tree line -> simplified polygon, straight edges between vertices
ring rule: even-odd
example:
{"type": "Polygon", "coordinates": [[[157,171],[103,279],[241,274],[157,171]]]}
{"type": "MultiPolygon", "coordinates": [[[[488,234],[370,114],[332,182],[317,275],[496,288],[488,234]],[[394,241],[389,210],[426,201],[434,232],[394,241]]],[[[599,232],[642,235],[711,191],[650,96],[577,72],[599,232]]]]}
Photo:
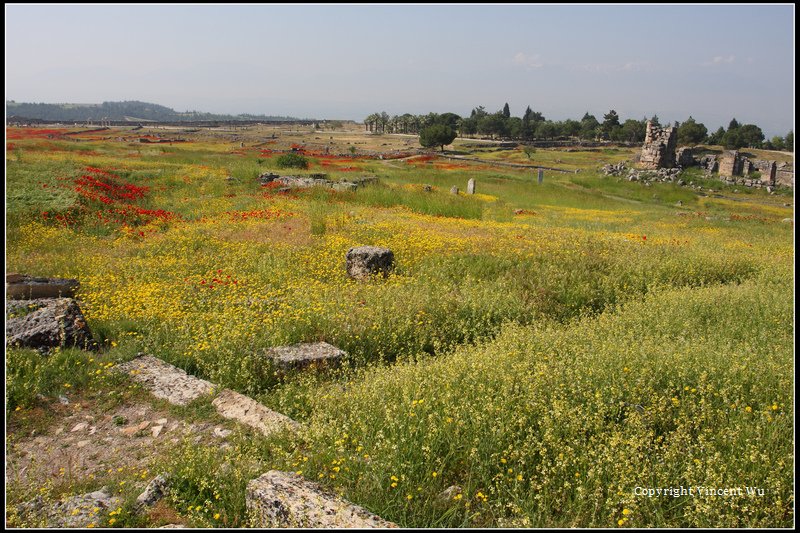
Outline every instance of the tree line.
{"type": "Polygon", "coordinates": [[[215,114],[197,111],[177,112],[170,108],[156,104],[138,101],[104,102],[100,104],[58,104],[36,103],[19,103],[12,101],[6,101],[6,115],[57,122],[81,122],[91,120],[103,120],[124,121],[130,117],[149,121],[176,122],[186,121],[243,120],[283,121],[298,120],[292,117],[287,117],[243,114],[233,115],[215,114]]]}
{"type": "MultiPolygon", "coordinates": [[[[529,105],[521,117],[512,116],[507,102],[501,110],[490,114],[482,105],[472,109],[469,117],[463,117],[451,112],[439,114],[433,112],[423,115],[404,114],[391,116],[385,112],[372,113],[364,119],[365,130],[375,133],[398,133],[419,135],[427,142],[422,146],[438,146],[451,135],[469,136],[480,135],[492,138],[527,141],[542,140],[581,140],[641,143],[645,138],[647,120],[661,127],[657,114],[650,118],[621,120],[616,111],[612,109],[602,117],[602,121],[587,111],[580,120],[570,119],[559,121],[547,120],[541,112],[533,111],[529,105]]],[[[740,125],[734,117],[727,129],[720,127],[716,132],[709,134],[707,127],[690,116],[686,121],[673,123],[677,130],[679,145],[711,144],[723,146],[728,149],[757,148],[793,151],[793,130],[785,137],[776,136],[767,141],[760,127],[752,124],[740,125]]]]}

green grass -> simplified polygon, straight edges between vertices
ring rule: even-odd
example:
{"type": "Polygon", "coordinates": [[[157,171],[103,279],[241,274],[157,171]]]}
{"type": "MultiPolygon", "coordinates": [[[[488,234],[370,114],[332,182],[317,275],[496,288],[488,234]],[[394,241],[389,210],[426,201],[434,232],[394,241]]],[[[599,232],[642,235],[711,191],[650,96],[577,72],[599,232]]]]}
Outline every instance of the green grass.
{"type": "MultiPolygon", "coordinates": [[[[547,172],[541,186],[532,171],[474,163],[445,164],[359,160],[354,173],[313,166],[308,173],[326,172],[333,181],[374,174],[380,181],[351,193],[317,189],[280,194],[260,186],[257,175],[276,168],[275,159],[210,140],[155,147],[99,142],[75,143],[22,140],[8,157],[8,271],[81,279],[80,299],[95,337],[108,350],[97,356],[69,349],[45,358],[29,350],[7,350],[7,415],[17,416],[16,407],[39,409],[75,388],[95,394],[114,385],[99,366],[147,351],[215,383],[253,395],[266,404],[309,425],[298,441],[243,434],[230,450],[184,445],[160,465],[177,477],[170,505],[190,524],[209,527],[246,525],[242,491],[248,480],[271,468],[300,471],[386,518],[408,527],[613,527],[620,525],[648,527],[784,527],[792,524],[792,227],[779,221],[793,215],[784,196],[733,189],[689,169],[682,178],[721,192],[719,197],[668,184],[644,185],[598,174],[601,164],[629,159],[636,150],[537,150],[533,163],[581,170],[580,174],[547,172]],[[91,221],[100,206],[79,196],[67,186],[89,166],[114,170],[121,180],[150,188],[137,207],[173,211],[176,219],[137,224],[134,229],[91,221]],[[324,373],[278,375],[262,352],[271,346],[322,340],[339,346],[350,354],[341,369],[324,373]],[[755,501],[661,500],[635,497],[633,487],[647,485],[763,486],[769,495],[755,501]],[[344,255],[351,246],[385,245],[395,252],[396,268],[389,278],[355,283],[344,274],[344,255]],[[40,217],[43,208],[61,212],[80,209],[84,216],[68,227],[40,217]],[[464,190],[470,177],[477,180],[477,196],[449,194],[452,185],[464,190]],[[462,499],[442,500],[438,495],[451,484],[463,488],[462,499]]],[[[528,162],[520,150],[477,152],[486,161],[528,162]]],[[[211,407],[201,401],[174,416],[209,419],[211,407]]],[[[128,517],[120,524],[147,525],[128,517]]]]}

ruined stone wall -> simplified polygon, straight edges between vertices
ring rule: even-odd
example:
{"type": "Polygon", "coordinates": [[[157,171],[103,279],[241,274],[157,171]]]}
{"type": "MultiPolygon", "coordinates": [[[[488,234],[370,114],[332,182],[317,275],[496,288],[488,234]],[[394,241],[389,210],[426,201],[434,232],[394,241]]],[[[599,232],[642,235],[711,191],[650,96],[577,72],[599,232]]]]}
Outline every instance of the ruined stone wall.
{"type": "Polygon", "coordinates": [[[640,158],[640,167],[646,169],[672,168],[676,165],[675,154],[677,143],[677,132],[673,126],[662,128],[654,125],[648,120],[646,130],[646,136],[640,158]]]}
{"type": "Polygon", "coordinates": [[[741,174],[740,169],[741,164],[740,164],[738,151],[732,150],[734,151],[727,151],[723,153],[719,161],[719,176],[729,178],[741,174]]]}

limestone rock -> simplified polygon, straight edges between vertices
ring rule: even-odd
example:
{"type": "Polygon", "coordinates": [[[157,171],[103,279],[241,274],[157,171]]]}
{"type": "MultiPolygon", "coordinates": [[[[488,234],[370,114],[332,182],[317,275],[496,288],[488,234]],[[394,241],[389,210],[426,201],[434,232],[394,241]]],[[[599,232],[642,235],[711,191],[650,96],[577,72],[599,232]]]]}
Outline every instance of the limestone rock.
{"type": "Polygon", "coordinates": [[[272,470],[250,482],[247,487],[246,498],[247,509],[255,516],[257,527],[347,528],[397,528],[396,524],[386,521],[363,508],[351,503],[296,474],[272,470]]]}
{"type": "Polygon", "coordinates": [[[97,491],[72,497],[62,501],[48,504],[40,497],[18,506],[18,511],[24,516],[32,516],[39,520],[44,518],[48,528],[84,528],[93,523],[99,525],[99,514],[113,510],[121,505],[121,500],[117,497],[113,497],[108,489],[104,487],[97,491]]]}
{"type": "Polygon", "coordinates": [[[6,344],[42,349],[58,347],[71,347],[90,348],[94,346],[89,328],[77,302],[70,298],[43,298],[31,300],[7,300],[6,305],[7,318],[6,327],[6,344]]]}
{"type": "Polygon", "coordinates": [[[324,342],[317,343],[306,343],[272,348],[267,351],[267,356],[273,359],[277,367],[283,370],[301,369],[312,366],[317,367],[329,367],[338,365],[347,353],[336,347],[324,342]]]}
{"type": "Polygon", "coordinates": [[[221,392],[212,402],[221,416],[232,419],[256,429],[266,436],[287,429],[294,430],[299,428],[299,424],[295,421],[284,415],[271,410],[251,398],[227,389],[221,392]]]}
{"type": "Polygon", "coordinates": [[[135,359],[115,367],[117,371],[128,373],[133,380],[142,384],[155,396],[176,405],[184,405],[204,395],[209,395],[213,390],[213,385],[209,382],[187,374],[186,372],[157,358],[146,355],[141,355],[135,359]]]}
{"type": "Polygon", "coordinates": [[[364,279],[373,274],[382,274],[385,278],[393,268],[394,264],[394,255],[392,251],[388,249],[374,246],[362,246],[349,249],[346,255],[346,269],[349,276],[356,279],[364,279]]]}
{"type": "Polygon", "coordinates": [[[142,512],[145,508],[153,506],[167,494],[169,489],[169,478],[167,474],[160,474],[149,482],[142,493],[137,498],[135,506],[136,512],[138,513],[142,512]]]}

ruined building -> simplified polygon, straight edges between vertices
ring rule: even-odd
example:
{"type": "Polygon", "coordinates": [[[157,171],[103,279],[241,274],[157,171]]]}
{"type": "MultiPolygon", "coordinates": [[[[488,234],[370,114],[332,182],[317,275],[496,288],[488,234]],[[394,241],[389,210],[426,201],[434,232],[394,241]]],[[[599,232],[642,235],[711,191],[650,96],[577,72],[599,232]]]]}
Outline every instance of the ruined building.
{"type": "Polygon", "coordinates": [[[639,162],[641,168],[646,169],[673,168],[676,163],[675,156],[677,144],[677,129],[671,126],[663,128],[658,126],[653,125],[651,121],[648,121],[646,127],[646,135],[639,162]]]}

